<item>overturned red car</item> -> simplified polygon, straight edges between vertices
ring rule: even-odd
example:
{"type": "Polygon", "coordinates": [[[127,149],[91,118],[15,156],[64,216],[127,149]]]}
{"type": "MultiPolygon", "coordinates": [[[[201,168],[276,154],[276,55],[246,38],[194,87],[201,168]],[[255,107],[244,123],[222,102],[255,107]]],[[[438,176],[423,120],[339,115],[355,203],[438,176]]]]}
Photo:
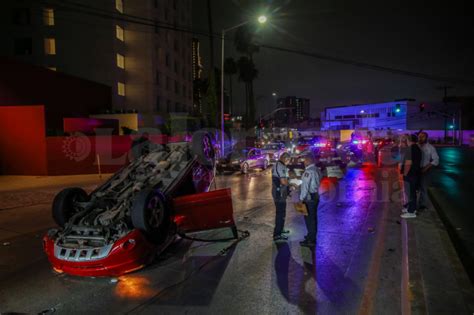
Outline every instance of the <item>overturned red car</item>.
{"type": "Polygon", "coordinates": [[[215,159],[211,135],[205,132],[199,132],[194,135],[191,143],[182,143],[168,144],[164,150],[156,150],[135,160],[120,170],[101,186],[89,194],[80,188],[68,188],[60,192],[53,201],[53,217],[59,228],[49,230],[43,239],[44,250],[55,271],[82,276],[116,276],[137,270],[148,264],[177,238],[177,234],[227,227],[232,229],[233,235],[237,239],[237,231],[234,221],[231,194],[230,189],[209,191],[214,177],[215,159]]]}

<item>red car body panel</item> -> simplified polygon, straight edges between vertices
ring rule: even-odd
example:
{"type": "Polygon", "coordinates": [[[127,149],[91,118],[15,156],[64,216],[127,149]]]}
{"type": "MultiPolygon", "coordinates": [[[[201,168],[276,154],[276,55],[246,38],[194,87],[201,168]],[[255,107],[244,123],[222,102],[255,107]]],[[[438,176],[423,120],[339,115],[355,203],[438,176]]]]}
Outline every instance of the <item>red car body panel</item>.
{"type": "Polygon", "coordinates": [[[61,260],[55,257],[54,252],[54,241],[46,235],[43,239],[44,249],[51,264],[56,272],[64,272],[68,274],[80,276],[118,276],[141,268],[151,262],[156,252],[156,246],[148,241],[141,231],[135,229],[117,241],[113,246],[107,257],[93,261],[76,262],[72,261],[61,260]],[[133,243],[129,241],[133,239],[133,243]]]}
{"type": "MultiPolygon", "coordinates": [[[[170,239],[167,244],[152,244],[140,230],[135,229],[114,243],[112,248],[106,257],[90,261],[78,261],[62,260],[55,257],[55,251],[54,240],[47,235],[43,239],[44,250],[55,271],[80,276],[117,276],[140,269],[151,262],[158,252],[168,246],[175,238],[170,239]]],[[[231,193],[231,189],[224,189],[213,191],[173,198],[172,219],[176,224],[178,230],[184,232],[192,232],[227,227],[234,227],[233,211],[231,193]]]]}
{"type": "Polygon", "coordinates": [[[180,230],[184,232],[190,232],[206,230],[227,227],[233,227],[235,224],[233,217],[233,210],[231,194],[231,190],[229,188],[208,192],[179,197],[173,199],[173,207],[175,214],[175,222],[180,230]]]}

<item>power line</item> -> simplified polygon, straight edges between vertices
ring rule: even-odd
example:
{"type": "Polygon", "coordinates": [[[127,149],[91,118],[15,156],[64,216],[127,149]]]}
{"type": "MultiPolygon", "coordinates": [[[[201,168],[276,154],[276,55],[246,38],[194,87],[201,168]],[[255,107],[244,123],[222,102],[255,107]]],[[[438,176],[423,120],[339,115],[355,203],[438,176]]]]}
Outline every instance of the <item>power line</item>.
{"type": "MultiPolygon", "coordinates": [[[[44,3],[66,9],[103,18],[157,28],[159,28],[206,37],[221,38],[219,33],[210,34],[206,31],[196,31],[184,26],[178,26],[174,24],[166,23],[157,20],[153,20],[138,16],[126,14],[118,14],[118,13],[66,0],[59,2],[52,0],[48,1],[44,1],[44,3]],[[68,4],[79,7],[75,8],[67,5],[68,4]]],[[[333,62],[357,67],[372,70],[394,74],[408,76],[428,80],[440,82],[448,82],[465,85],[474,86],[474,81],[458,78],[446,77],[416,72],[367,63],[323,54],[320,53],[274,46],[263,44],[259,44],[260,47],[276,51],[284,52],[333,62]]]]}
{"type": "Polygon", "coordinates": [[[259,46],[261,47],[278,51],[301,55],[305,56],[329,61],[363,68],[395,74],[415,77],[434,81],[451,82],[461,84],[474,86],[474,81],[464,79],[456,78],[445,77],[421,73],[404,70],[382,66],[338,57],[331,56],[319,53],[305,51],[273,46],[263,44],[259,46]]]}

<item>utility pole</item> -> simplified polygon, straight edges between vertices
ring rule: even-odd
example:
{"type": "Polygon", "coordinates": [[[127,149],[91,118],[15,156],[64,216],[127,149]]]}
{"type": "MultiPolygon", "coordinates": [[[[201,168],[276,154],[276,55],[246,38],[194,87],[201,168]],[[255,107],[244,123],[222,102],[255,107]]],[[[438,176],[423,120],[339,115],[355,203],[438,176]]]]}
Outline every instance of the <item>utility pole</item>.
{"type": "MultiPolygon", "coordinates": [[[[448,106],[447,101],[447,95],[448,89],[452,89],[453,87],[451,86],[444,85],[436,87],[437,90],[443,90],[444,92],[443,102],[445,106],[445,108],[446,110],[448,106]]],[[[444,138],[446,142],[448,129],[447,124],[447,118],[445,115],[444,128],[444,138]]],[[[453,142],[454,140],[454,130],[453,132],[453,142]]]]}

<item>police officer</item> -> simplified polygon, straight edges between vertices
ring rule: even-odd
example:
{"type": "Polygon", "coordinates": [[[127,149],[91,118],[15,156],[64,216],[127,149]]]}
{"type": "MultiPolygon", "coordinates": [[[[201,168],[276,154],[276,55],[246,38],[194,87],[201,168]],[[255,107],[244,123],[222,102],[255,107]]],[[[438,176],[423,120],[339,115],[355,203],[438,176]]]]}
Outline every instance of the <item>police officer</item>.
{"type": "Polygon", "coordinates": [[[289,174],[287,166],[290,160],[289,154],[285,152],[280,156],[278,161],[275,164],[272,169],[272,195],[275,205],[276,210],[275,225],[273,236],[274,241],[285,240],[289,239],[285,234],[289,233],[289,230],[284,230],[284,226],[286,213],[286,200],[288,193],[289,186],[288,180],[289,174]]]}
{"type": "Polygon", "coordinates": [[[299,195],[300,202],[304,202],[308,211],[308,215],[304,217],[307,230],[307,234],[304,240],[300,242],[300,246],[310,247],[314,247],[316,244],[317,222],[317,210],[319,202],[319,187],[322,176],[318,167],[316,167],[313,156],[307,155],[304,160],[305,170],[302,176],[302,183],[300,189],[300,197],[299,195]]]}

